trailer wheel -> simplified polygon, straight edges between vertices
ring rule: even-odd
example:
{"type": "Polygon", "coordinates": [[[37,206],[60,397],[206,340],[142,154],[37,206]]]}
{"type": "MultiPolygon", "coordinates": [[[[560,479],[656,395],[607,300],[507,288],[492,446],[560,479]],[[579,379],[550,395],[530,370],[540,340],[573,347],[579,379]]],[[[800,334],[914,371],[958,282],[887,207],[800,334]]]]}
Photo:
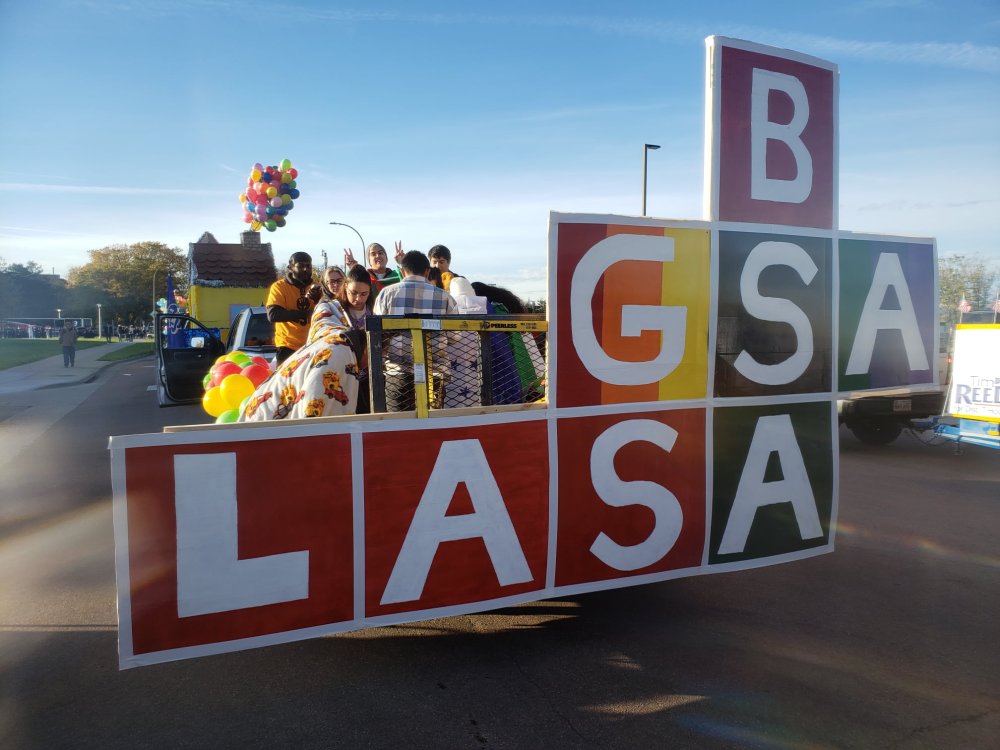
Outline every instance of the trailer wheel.
{"type": "Polygon", "coordinates": [[[868,419],[852,420],[847,426],[857,439],[863,443],[870,445],[887,445],[896,439],[902,431],[902,425],[897,419],[890,417],[873,417],[868,419]]]}

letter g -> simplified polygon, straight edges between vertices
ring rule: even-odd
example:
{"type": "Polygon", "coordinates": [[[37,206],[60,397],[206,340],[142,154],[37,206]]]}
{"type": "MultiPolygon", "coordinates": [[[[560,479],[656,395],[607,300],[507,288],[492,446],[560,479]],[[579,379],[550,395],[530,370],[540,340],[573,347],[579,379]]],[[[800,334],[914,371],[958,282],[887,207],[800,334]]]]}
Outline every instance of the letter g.
{"type": "Polygon", "coordinates": [[[584,256],[575,269],[571,283],[570,306],[571,329],[574,346],[583,366],[596,378],[611,385],[643,385],[658,382],[671,373],[682,361],[685,346],[686,306],[622,305],[622,336],[635,337],[648,330],[661,332],[660,350],[656,358],[643,362],[631,362],[614,359],[603,350],[595,334],[591,307],[595,289],[605,271],[616,262],[630,260],[644,260],[664,263],[674,261],[674,243],[671,237],[622,234],[604,239],[593,246],[584,256]]]}

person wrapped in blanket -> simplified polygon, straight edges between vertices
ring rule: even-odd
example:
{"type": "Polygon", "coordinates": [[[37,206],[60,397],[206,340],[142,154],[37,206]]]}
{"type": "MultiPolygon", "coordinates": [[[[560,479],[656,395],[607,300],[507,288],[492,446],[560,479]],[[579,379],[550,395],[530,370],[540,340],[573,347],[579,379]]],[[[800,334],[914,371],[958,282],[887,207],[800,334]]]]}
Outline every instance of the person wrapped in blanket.
{"type": "Polygon", "coordinates": [[[360,379],[364,373],[358,366],[359,359],[352,347],[352,333],[356,317],[349,314],[336,297],[346,285],[344,273],[336,266],[327,269],[323,278],[323,296],[313,311],[306,345],[290,356],[251,396],[238,421],[249,422],[353,414],[357,410],[360,379]]]}

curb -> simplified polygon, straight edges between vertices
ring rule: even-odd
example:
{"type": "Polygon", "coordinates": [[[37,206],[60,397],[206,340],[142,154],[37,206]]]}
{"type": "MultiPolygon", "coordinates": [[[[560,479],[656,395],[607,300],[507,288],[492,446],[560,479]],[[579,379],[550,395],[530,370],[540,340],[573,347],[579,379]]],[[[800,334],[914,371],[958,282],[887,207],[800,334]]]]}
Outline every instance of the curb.
{"type": "Polygon", "coordinates": [[[90,374],[72,382],[55,383],[41,386],[30,390],[34,391],[49,390],[75,386],[83,384],[89,384],[95,381],[101,373],[113,366],[154,356],[156,351],[148,353],[113,361],[104,362],[90,374]]]}

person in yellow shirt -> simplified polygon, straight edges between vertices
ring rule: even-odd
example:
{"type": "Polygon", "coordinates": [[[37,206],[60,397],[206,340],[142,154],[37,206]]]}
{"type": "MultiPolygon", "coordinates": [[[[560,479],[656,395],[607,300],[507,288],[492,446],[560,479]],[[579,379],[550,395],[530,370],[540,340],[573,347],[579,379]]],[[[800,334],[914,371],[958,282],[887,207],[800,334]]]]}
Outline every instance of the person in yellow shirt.
{"type": "Polygon", "coordinates": [[[265,304],[268,320],[274,324],[275,334],[274,338],[277,349],[276,363],[280,364],[306,343],[312,310],[322,295],[321,285],[313,283],[311,255],[304,252],[295,252],[289,259],[286,274],[270,286],[265,304]]]}

